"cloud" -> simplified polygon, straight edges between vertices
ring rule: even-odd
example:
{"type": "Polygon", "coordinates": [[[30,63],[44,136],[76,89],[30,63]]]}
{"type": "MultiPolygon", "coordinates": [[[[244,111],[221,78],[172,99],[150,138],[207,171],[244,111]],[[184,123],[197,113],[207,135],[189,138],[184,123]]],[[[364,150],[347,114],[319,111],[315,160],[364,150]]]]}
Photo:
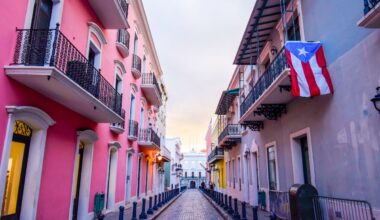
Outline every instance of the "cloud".
{"type": "Polygon", "coordinates": [[[204,138],[210,119],[213,115],[222,91],[227,87],[235,66],[232,63],[247,23],[255,1],[249,0],[156,0],[144,0],[144,5],[162,68],[164,72],[164,78],[168,91],[169,97],[167,109],[167,136],[180,136],[182,140],[184,151],[192,148],[201,149],[205,147],[204,138]]]}

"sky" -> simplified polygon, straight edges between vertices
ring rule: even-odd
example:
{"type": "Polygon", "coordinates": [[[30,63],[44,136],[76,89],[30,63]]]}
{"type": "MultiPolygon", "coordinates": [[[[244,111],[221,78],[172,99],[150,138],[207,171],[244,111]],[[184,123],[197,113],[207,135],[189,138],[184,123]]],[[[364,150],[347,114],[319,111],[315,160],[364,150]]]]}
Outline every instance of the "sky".
{"type": "Polygon", "coordinates": [[[167,137],[181,137],[182,151],[197,150],[205,149],[205,137],[210,120],[214,113],[222,92],[227,86],[235,68],[233,61],[255,2],[255,0],[143,0],[147,17],[163,72],[163,78],[168,91],[167,116],[167,137]]]}

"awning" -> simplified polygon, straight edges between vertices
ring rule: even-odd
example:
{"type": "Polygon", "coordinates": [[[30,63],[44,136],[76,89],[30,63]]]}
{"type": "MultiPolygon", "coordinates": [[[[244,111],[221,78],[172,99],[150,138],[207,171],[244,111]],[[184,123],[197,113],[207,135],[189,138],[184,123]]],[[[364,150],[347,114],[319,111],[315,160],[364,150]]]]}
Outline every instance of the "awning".
{"type": "Polygon", "coordinates": [[[215,114],[219,115],[223,115],[227,114],[228,110],[232,103],[234,98],[239,95],[240,88],[236,88],[234,89],[223,91],[223,92],[219,101],[215,114]]]}
{"type": "Polygon", "coordinates": [[[256,65],[257,60],[259,53],[257,52],[262,50],[268,40],[269,40],[270,34],[277,24],[281,18],[281,8],[287,7],[282,4],[288,5],[291,0],[257,0],[254,7],[238,50],[233,64],[240,65],[256,65]]]}

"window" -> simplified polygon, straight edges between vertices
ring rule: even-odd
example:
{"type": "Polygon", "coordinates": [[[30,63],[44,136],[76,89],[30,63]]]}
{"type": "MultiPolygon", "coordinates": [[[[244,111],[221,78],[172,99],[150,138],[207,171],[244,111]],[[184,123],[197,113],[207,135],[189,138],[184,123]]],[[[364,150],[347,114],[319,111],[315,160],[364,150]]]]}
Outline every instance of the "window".
{"type": "Polygon", "coordinates": [[[131,97],[130,112],[130,120],[135,120],[135,97],[132,93],[131,97]]]}
{"type": "Polygon", "coordinates": [[[275,146],[271,146],[267,148],[268,169],[269,187],[270,190],[277,190],[277,179],[276,160],[276,155],[275,146]]]}
{"type": "Polygon", "coordinates": [[[291,139],[292,162],[293,166],[293,173],[294,183],[303,184],[311,184],[311,185],[315,184],[314,169],[313,165],[312,148],[309,127],[296,132],[290,135],[291,139]]]}
{"type": "Polygon", "coordinates": [[[133,53],[137,55],[138,49],[138,39],[137,34],[135,34],[134,43],[133,53]]]}
{"type": "Polygon", "coordinates": [[[121,77],[117,74],[116,75],[115,90],[120,94],[122,94],[122,81],[121,77]]]}
{"type": "Polygon", "coordinates": [[[194,172],[192,172],[192,178],[194,178],[194,172]]]}
{"type": "Polygon", "coordinates": [[[187,178],[187,172],[185,172],[185,178],[187,178]]]}
{"type": "Polygon", "coordinates": [[[294,40],[294,41],[299,40],[301,40],[300,29],[299,25],[299,21],[298,16],[295,18],[294,19],[294,26],[292,21],[292,19],[288,25],[287,34],[287,36],[289,41],[294,40]]]}
{"type": "Polygon", "coordinates": [[[202,174],[201,176],[201,172],[199,172],[199,178],[201,178],[202,174]]]}
{"type": "Polygon", "coordinates": [[[143,106],[140,110],[140,120],[139,124],[140,122],[140,127],[143,128],[145,128],[144,124],[145,122],[144,123],[145,119],[145,115],[143,106]]]}

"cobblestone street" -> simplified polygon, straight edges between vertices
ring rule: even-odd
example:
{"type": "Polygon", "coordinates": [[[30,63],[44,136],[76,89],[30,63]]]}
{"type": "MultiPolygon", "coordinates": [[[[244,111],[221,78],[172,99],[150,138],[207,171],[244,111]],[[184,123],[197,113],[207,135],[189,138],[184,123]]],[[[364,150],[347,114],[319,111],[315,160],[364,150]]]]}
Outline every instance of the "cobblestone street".
{"type": "Polygon", "coordinates": [[[181,196],[170,206],[156,219],[161,220],[202,220],[219,220],[223,219],[222,217],[215,209],[197,189],[189,189],[181,196]]]}

